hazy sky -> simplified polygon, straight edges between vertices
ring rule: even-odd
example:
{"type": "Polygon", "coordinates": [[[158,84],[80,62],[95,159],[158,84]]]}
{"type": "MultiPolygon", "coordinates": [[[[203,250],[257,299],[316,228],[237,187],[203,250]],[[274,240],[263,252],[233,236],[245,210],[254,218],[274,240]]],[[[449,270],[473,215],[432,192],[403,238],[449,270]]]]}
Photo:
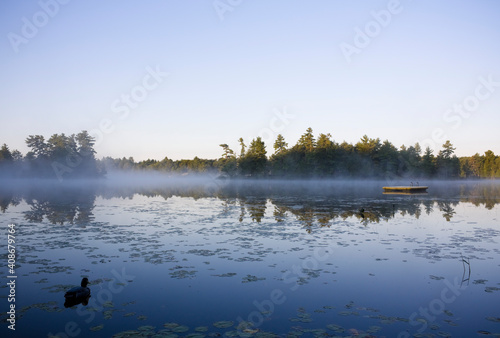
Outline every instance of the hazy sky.
{"type": "Polygon", "coordinates": [[[470,155],[490,149],[500,155],[500,1],[436,1],[218,0],[109,1],[79,0],[5,0],[0,3],[0,41],[1,100],[0,141],[26,154],[25,138],[34,133],[48,137],[55,133],[73,134],[86,129],[96,135],[98,156],[133,157],[137,160],[172,158],[218,158],[222,152],[218,144],[226,143],[239,152],[238,138],[243,137],[248,144],[254,136],[263,136],[270,154],[276,134],[282,133],[291,146],[309,126],[316,133],[331,133],[335,141],[355,143],[365,134],[373,138],[388,139],[398,147],[419,142],[438,150],[447,138],[456,146],[458,155],[470,155]]]}

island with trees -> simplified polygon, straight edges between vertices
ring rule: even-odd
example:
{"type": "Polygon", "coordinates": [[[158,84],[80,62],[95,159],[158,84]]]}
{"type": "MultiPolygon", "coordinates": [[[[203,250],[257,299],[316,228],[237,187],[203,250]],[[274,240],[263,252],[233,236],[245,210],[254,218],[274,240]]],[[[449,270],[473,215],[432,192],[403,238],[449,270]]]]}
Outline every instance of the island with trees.
{"type": "Polygon", "coordinates": [[[309,127],[294,146],[289,146],[282,134],[277,135],[271,154],[261,137],[256,137],[247,145],[242,138],[238,139],[240,147],[238,154],[226,144],[220,144],[222,155],[217,159],[200,159],[172,160],[166,157],[162,160],[149,159],[137,162],[132,158],[117,158],[105,157],[97,160],[94,148],[95,141],[85,130],[75,135],[55,134],[46,140],[42,135],[31,135],[26,138],[26,143],[30,150],[24,157],[18,150],[10,150],[7,144],[3,144],[0,149],[0,177],[10,177],[23,178],[29,177],[67,179],[74,178],[92,178],[103,177],[108,171],[155,171],[173,174],[210,173],[229,178],[377,178],[381,179],[394,178],[440,178],[451,179],[500,178],[500,157],[489,150],[484,153],[460,158],[455,155],[455,149],[449,140],[444,143],[437,155],[428,147],[423,151],[419,144],[397,148],[388,140],[373,139],[365,135],[355,144],[344,142],[338,143],[333,140],[331,134],[320,134],[316,137],[309,127]]]}

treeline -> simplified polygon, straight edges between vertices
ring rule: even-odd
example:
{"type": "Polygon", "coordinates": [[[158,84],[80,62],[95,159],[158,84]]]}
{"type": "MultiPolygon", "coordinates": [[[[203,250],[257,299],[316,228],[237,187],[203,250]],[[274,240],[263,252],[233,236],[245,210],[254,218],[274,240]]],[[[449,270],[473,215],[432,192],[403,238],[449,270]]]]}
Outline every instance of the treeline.
{"type": "Polygon", "coordinates": [[[95,140],[85,131],[75,135],[54,134],[47,141],[40,135],[30,135],[25,141],[32,150],[24,157],[18,150],[10,151],[5,143],[0,150],[0,175],[19,177],[54,177],[58,178],[95,177],[102,176],[106,171],[119,170],[151,170],[176,174],[197,173],[219,173],[227,177],[273,177],[296,178],[312,177],[323,178],[349,177],[356,178],[448,178],[500,178],[500,157],[489,150],[484,154],[458,158],[450,141],[444,143],[437,155],[428,147],[423,151],[419,144],[407,147],[403,145],[398,149],[389,140],[372,139],[365,135],[355,144],[344,142],[338,143],[333,140],[331,134],[320,134],[316,137],[309,127],[294,146],[289,146],[282,134],[278,135],[273,145],[273,152],[269,154],[266,146],[260,137],[255,138],[247,145],[243,139],[239,139],[240,148],[238,154],[226,144],[221,144],[222,156],[217,159],[210,159],[172,160],[166,157],[160,161],[152,159],[136,162],[132,157],[117,159],[107,157],[96,161],[94,147],[95,140]]]}
{"type": "Polygon", "coordinates": [[[134,170],[152,170],[178,174],[193,173],[209,173],[207,172],[215,173],[219,172],[218,167],[218,160],[213,160],[201,159],[197,157],[191,160],[172,160],[167,157],[160,161],[152,159],[144,160],[146,161],[135,162],[133,157],[125,158],[126,157],[114,159],[110,157],[106,157],[99,161],[101,166],[107,170],[105,171],[112,171],[123,170],[127,171],[134,170]]]}
{"type": "Polygon", "coordinates": [[[95,140],[85,131],[68,136],[64,134],[54,134],[47,140],[41,135],[31,135],[26,139],[26,143],[30,150],[24,157],[18,150],[11,151],[5,143],[0,149],[0,176],[11,178],[56,178],[60,180],[68,178],[80,178],[99,177],[104,175],[104,169],[95,158],[95,152],[94,148],[95,140]]]}
{"type": "Polygon", "coordinates": [[[500,177],[500,157],[494,155],[492,151],[488,151],[482,157],[478,154],[471,157],[458,158],[455,154],[455,149],[450,141],[446,141],[437,155],[428,147],[423,151],[418,143],[412,146],[407,147],[403,145],[399,149],[387,140],[381,142],[379,138],[373,139],[365,135],[355,144],[344,142],[338,143],[333,140],[331,134],[320,134],[316,139],[310,127],[291,148],[280,133],[273,144],[274,152],[268,157],[265,143],[258,137],[253,140],[248,148],[240,137],[241,150],[239,156],[225,144],[219,145],[225,150],[220,161],[220,170],[229,176],[257,176],[302,177],[310,176],[319,177],[352,177],[387,178],[409,177],[416,178],[422,177],[431,178],[491,178],[500,177]]]}
{"type": "Polygon", "coordinates": [[[418,143],[410,147],[402,146],[398,149],[389,140],[372,139],[365,135],[355,144],[335,142],[330,134],[320,134],[316,139],[310,127],[291,148],[282,135],[278,135],[273,145],[273,152],[269,155],[267,147],[259,136],[247,145],[241,137],[238,141],[240,145],[239,152],[235,151],[226,144],[221,144],[222,156],[215,160],[204,160],[196,157],[192,160],[180,160],[176,161],[166,158],[160,161],[150,159],[145,161],[136,162],[131,158],[113,159],[108,157],[103,159],[103,166],[108,170],[156,170],[174,173],[190,173],[219,172],[228,177],[282,177],[299,178],[308,177],[329,178],[342,177],[395,178],[403,177],[420,178],[491,178],[500,177],[500,157],[489,151],[482,155],[477,154],[471,157],[458,158],[455,154],[455,149],[449,140],[444,143],[441,150],[436,156],[430,148],[422,149],[418,143]]]}

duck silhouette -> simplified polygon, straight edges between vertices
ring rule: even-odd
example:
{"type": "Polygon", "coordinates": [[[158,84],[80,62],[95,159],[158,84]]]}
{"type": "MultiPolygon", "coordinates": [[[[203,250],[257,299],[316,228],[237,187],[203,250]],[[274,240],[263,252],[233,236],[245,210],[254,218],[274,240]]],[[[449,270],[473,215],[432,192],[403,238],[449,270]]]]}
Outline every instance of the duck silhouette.
{"type": "Polygon", "coordinates": [[[64,296],[66,300],[65,301],[64,305],[66,308],[74,306],[80,304],[80,303],[86,306],[90,297],[90,290],[87,286],[89,283],[88,278],[84,277],[81,282],[81,286],[72,288],[66,292],[64,296]]]}

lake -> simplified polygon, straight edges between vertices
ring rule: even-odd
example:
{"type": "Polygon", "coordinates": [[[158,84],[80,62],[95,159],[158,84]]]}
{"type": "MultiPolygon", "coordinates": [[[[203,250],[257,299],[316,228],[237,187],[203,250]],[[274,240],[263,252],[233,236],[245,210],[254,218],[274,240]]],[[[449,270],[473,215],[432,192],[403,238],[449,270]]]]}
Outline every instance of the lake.
{"type": "Polygon", "coordinates": [[[352,337],[472,337],[480,335],[500,335],[500,181],[455,182],[419,182],[429,186],[427,194],[384,194],[381,188],[389,182],[354,181],[232,181],[207,178],[152,179],[135,182],[131,179],[82,182],[11,182],[0,187],[2,280],[1,290],[2,336],[33,337],[222,337],[318,337],[323,336],[352,337]],[[89,277],[91,296],[87,303],[65,308],[64,293],[78,284],[83,277],[89,277]],[[9,272],[7,248],[8,229],[15,229],[16,271],[9,272]],[[15,331],[8,329],[9,304],[15,304],[15,331]],[[9,302],[8,297],[12,272],[15,276],[15,302],[9,302]]]}

